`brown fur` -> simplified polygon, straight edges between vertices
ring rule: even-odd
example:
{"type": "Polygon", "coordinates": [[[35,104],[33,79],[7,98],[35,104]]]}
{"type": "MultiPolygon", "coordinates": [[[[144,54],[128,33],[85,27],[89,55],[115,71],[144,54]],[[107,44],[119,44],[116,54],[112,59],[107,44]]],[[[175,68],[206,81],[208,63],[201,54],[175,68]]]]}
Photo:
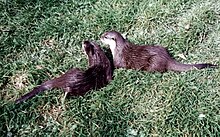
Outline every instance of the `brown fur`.
{"type": "Polygon", "coordinates": [[[120,33],[115,31],[109,31],[111,32],[106,32],[101,36],[101,40],[105,43],[105,39],[112,40],[116,41],[116,46],[114,51],[112,51],[112,54],[114,54],[113,58],[114,62],[114,66],[117,68],[125,68],[130,69],[143,70],[153,72],[165,72],[170,70],[173,71],[178,71],[178,72],[191,70],[194,68],[201,69],[209,67],[217,67],[216,65],[210,64],[183,64],[178,62],[172,58],[171,57],[165,48],[160,46],[147,46],[145,45],[141,46],[135,45],[124,39],[120,33]]]}
{"type": "Polygon", "coordinates": [[[86,55],[88,56],[89,68],[85,71],[83,71],[77,68],[74,68],[68,71],[64,74],[57,78],[50,80],[47,81],[36,87],[30,92],[24,95],[20,98],[16,100],[16,104],[20,103],[28,99],[33,97],[37,94],[46,90],[54,88],[60,88],[64,90],[64,91],[68,93],[67,95],[74,96],[83,95],[89,91],[93,89],[99,89],[103,87],[109,83],[112,79],[112,70],[110,62],[103,51],[96,43],[87,41],[84,41],[82,45],[86,55]]]}

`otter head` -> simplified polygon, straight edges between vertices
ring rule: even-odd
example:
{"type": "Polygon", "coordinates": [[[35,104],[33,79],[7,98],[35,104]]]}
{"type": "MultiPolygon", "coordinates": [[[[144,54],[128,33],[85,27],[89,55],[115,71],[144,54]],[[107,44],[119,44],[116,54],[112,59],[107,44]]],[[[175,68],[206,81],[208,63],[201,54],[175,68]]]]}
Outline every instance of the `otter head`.
{"type": "Polygon", "coordinates": [[[98,66],[102,66],[106,71],[106,75],[107,81],[111,81],[112,79],[112,73],[113,75],[111,65],[109,60],[102,49],[100,47],[97,43],[88,41],[83,41],[82,43],[82,47],[84,51],[88,58],[88,62],[90,67],[98,65],[98,66]]]}
{"type": "Polygon", "coordinates": [[[125,43],[125,39],[123,37],[119,32],[115,31],[108,31],[101,35],[101,41],[105,44],[109,45],[112,53],[113,54],[113,58],[116,52],[116,50],[119,50],[123,48],[125,44],[123,43],[125,43]]]}
{"type": "Polygon", "coordinates": [[[104,53],[98,44],[94,42],[88,41],[83,41],[82,43],[82,47],[86,55],[87,55],[89,66],[99,65],[103,63],[104,61],[105,63],[106,57],[104,53]]]}

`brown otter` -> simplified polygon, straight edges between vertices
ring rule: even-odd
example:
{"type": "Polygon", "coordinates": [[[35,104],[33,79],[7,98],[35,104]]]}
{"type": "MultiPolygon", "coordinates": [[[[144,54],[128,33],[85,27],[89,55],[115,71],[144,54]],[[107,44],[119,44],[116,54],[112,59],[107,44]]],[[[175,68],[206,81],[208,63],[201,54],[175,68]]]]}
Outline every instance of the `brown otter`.
{"type": "Polygon", "coordinates": [[[165,72],[170,70],[179,72],[184,71],[192,70],[194,68],[201,69],[211,67],[217,67],[217,65],[209,64],[183,64],[178,62],[170,56],[170,55],[164,47],[153,45],[155,46],[138,46],[129,42],[128,40],[124,39],[122,35],[118,32],[114,31],[109,31],[101,35],[101,41],[105,44],[109,45],[113,56],[114,66],[117,68],[123,68],[132,69],[143,70],[153,72],[165,72]]]}
{"type": "Polygon", "coordinates": [[[111,65],[109,60],[106,56],[104,52],[95,42],[85,41],[82,44],[83,49],[86,55],[87,55],[89,67],[86,71],[83,71],[77,68],[74,68],[68,71],[64,74],[57,78],[50,80],[47,81],[36,87],[30,92],[24,95],[20,98],[15,101],[16,103],[17,104],[35,96],[37,94],[49,89],[56,88],[61,88],[68,94],[66,95],[74,96],[83,95],[89,91],[90,90],[95,89],[99,89],[103,87],[109,83],[112,79],[112,70],[111,65]]]}

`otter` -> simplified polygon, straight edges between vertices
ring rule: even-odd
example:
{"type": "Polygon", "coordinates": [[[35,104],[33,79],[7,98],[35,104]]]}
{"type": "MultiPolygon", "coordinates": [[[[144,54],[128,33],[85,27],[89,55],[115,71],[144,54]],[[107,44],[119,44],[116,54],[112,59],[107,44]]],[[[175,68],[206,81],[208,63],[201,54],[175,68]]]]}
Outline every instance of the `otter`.
{"type": "Polygon", "coordinates": [[[131,69],[142,70],[152,72],[159,72],[174,71],[179,72],[192,70],[194,68],[200,69],[207,68],[213,68],[217,67],[217,65],[209,64],[208,63],[202,64],[185,64],[177,62],[176,60],[172,58],[168,52],[164,47],[156,45],[145,45],[141,46],[130,43],[128,40],[124,39],[122,35],[119,32],[115,31],[110,31],[103,34],[102,33],[100,40],[105,44],[109,45],[113,56],[113,60],[115,68],[122,68],[131,69]]]}
{"type": "Polygon", "coordinates": [[[84,71],[78,68],[74,68],[68,71],[64,74],[59,77],[49,80],[34,88],[33,90],[16,100],[15,103],[18,104],[29,99],[42,92],[46,90],[52,89],[55,88],[59,88],[63,89],[65,93],[69,96],[81,96],[93,89],[99,89],[103,87],[109,83],[112,79],[113,74],[110,62],[104,52],[97,43],[88,41],[83,41],[82,43],[82,47],[88,59],[88,69],[84,71]]]}

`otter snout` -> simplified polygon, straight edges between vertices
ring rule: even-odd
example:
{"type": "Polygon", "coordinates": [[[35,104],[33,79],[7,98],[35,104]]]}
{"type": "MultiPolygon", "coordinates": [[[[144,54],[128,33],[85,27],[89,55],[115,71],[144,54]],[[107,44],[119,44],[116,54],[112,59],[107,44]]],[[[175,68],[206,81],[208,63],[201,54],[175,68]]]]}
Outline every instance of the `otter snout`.
{"type": "Polygon", "coordinates": [[[85,51],[85,48],[89,47],[91,45],[90,41],[82,41],[82,47],[85,51]]]}
{"type": "Polygon", "coordinates": [[[82,44],[85,45],[89,45],[90,43],[90,41],[89,41],[85,40],[87,41],[82,41],[82,44]]]}
{"type": "Polygon", "coordinates": [[[85,52],[83,53],[88,55],[89,51],[90,53],[91,47],[90,45],[91,45],[90,41],[82,41],[82,50],[85,52]]]}

